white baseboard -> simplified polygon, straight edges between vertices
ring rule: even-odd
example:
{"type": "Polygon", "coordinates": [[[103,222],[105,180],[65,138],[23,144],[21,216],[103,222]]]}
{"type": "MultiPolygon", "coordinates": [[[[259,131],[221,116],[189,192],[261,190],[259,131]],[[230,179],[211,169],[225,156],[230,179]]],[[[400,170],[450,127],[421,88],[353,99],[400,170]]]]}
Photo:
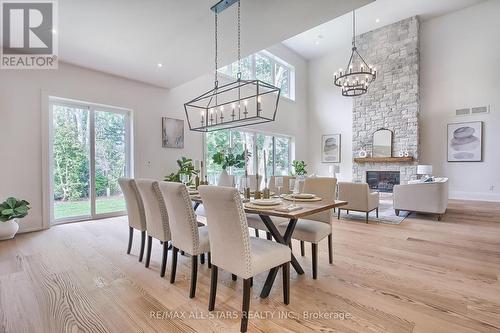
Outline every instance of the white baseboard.
{"type": "Polygon", "coordinates": [[[464,200],[483,201],[496,202],[500,202],[500,193],[478,192],[469,192],[457,191],[453,191],[449,193],[451,199],[464,200]]]}

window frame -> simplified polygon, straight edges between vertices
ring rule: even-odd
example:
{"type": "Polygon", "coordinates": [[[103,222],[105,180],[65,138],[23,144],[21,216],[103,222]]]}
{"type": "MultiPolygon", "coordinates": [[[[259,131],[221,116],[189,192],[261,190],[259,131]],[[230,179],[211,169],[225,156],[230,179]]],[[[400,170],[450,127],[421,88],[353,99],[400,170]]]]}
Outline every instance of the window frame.
{"type": "MultiPolygon", "coordinates": [[[[276,148],[276,138],[284,139],[288,141],[288,171],[290,172],[292,167],[293,153],[293,137],[283,134],[277,134],[269,132],[253,130],[237,129],[228,129],[229,133],[229,148],[234,148],[234,137],[233,132],[249,133],[252,134],[253,148],[251,152],[253,161],[254,168],[258,168],[256,151],[257,153],[257,135],[272,136],[272,151],[273,156],[272,175],[276,175],[276,160],[275,156],[276,148]]],[[[206,169],[208,165],[208,160],[212,157],[208,155],[207,142],[207,135],[210,133],[204,133],[203,138],[203,148],[204,164],[206,169]]],[[[232,167],[227,171],[232,174],[232,167]]]]}
{"type": "MultiPolygon", "coordinates": [[[[258,56],[267,59],[271,62],[271,82],[266,82],[275,85],[276,83],[276,73],[277,65],[281,66],[286,68],[288,72],[288,83],[287,87],[288,93],[287,95],[281,93],[281,96],[290,101],[295,101],[295,67],[282,59],[276,56],[270,52],[266,50],[262,50],[246,57],[242,59],[242,61],[246,58],[250,58],[251,68],[251,79],[256,79],[256,56],[258,56]]],[[[230,79],[235,79],[235,76],[227,73],[233,73],[233,66],[237,65],[237,61],[232,63],[218,69],[218,73],[224,77],[230,79]]]]}

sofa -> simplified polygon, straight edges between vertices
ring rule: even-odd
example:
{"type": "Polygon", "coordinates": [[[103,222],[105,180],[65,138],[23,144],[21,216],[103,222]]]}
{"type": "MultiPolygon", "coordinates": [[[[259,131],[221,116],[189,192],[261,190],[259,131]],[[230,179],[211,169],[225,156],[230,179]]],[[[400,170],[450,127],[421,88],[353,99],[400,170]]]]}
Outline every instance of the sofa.
{"type": "Polygon", "coordinates": [[[398,215],[401,210],[412,212],[418,212],[436,214],[439,222],[442,216],[446,212],[448,201],[448,178],[436,178],[431,182],[412,182],[408,184],[398,185],[394,186],[393,193],[393,202],[396,215],[398,215]]]}

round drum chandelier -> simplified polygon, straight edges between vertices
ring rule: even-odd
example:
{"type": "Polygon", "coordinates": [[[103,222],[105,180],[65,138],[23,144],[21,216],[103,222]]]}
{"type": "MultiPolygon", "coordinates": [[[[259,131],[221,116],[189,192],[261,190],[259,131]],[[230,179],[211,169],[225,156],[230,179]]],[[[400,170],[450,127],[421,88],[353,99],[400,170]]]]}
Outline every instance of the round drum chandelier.
{"type": "Polygon", "coordinates": [[[376,79],[377,71],[373,66],[367,64],[357,50],[355,39],[355,11],[353,11],[353,27],[352,50],[350,58],[345,71],[341,68],[339,69],[339,73],[334,73],[334,84],[342,89],[342,96],[353,97],[362,95],[366,93],[370,84],[376,79]]]}

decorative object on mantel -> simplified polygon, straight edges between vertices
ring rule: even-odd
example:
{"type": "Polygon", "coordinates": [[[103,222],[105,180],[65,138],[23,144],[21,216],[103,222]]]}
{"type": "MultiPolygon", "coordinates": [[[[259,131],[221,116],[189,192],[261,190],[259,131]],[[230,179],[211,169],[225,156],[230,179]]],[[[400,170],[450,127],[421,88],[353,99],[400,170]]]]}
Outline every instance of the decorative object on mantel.
{"type": "Polygon", "coordinates": [[[210,8],[215,14],[215,66],[214,73],[215,77],[214,88],[184,104],[185,111],[190,130],[202,132],[207,132],[271,122],[275,120],[281,90],[277,87],[260,80],[241,80],[241,17],[240,12],[241,5],[240,0],[237,1],[238,7],[237,34],[238,71],[236,81],[219,86],[217,73],[218,67],[218,14],[233,5],[236,1],[222,0],[210,8]]]}
{"type": "Polygon", "coordinates": [[[323,135],[322,138],[321,153],[322,151],[322,163],[341,163],[341,134],[331,134],[329,135],[323,135]]]}
{"type": "Polygon", "coordinates": [[[19,228],[17,221],[27,216],[28,212],[30,203],[25,200],[21,200],[11,197],[10,197],[0,204],[0,240],[13,239],[19,228]]]}
{"type": "Polygon", "coordinates": [[[367,64],[357,50],[355,39],[356,36],[355,31],[355,11],[353,11],[353,27],[352,50],[350,58],[347,66],[345,72],[340,67],[338,75],[334,72],[334,84],[342,89],[342,95],[350,97],[359,96],[366,93],[371,82],[373,82],[376,78],[377,70],[370,65],[367,64]]]}
{"type": "Polygon", "coordinates": [[[393,134],[391,130],[385,129],[380,129],[375,131],[373,135],[373,148],[372,157],[392,157],[392,140],[393,134]]]}
{"type": "Polygon", "coordinates": [[[409,157],[372,157],[358,158],[354,158],[355,163],[400,163],[411,162],[415,159],[411,156],[407,156],[409,157]]]}
{"type": "Polygon", "coordinates": [[[366,152],[364,145],[360,150],[358,154],[359,158],[366,158],[367,156],[367,150],[366,152]]]}
{"type": "Polygon", "coordinates": [[[456,123],[448,124],[448,144],[447,146],[448,162],[482,162],[482,133],[483,121],[476,121],[478,122],[456,123]]]}
{"type": "Polygon", "coordinates": [[[176,148],[180,149],[184,148],[184,120],[165,117],[162,117],[162,144],[163,148],[176,148]]]}

